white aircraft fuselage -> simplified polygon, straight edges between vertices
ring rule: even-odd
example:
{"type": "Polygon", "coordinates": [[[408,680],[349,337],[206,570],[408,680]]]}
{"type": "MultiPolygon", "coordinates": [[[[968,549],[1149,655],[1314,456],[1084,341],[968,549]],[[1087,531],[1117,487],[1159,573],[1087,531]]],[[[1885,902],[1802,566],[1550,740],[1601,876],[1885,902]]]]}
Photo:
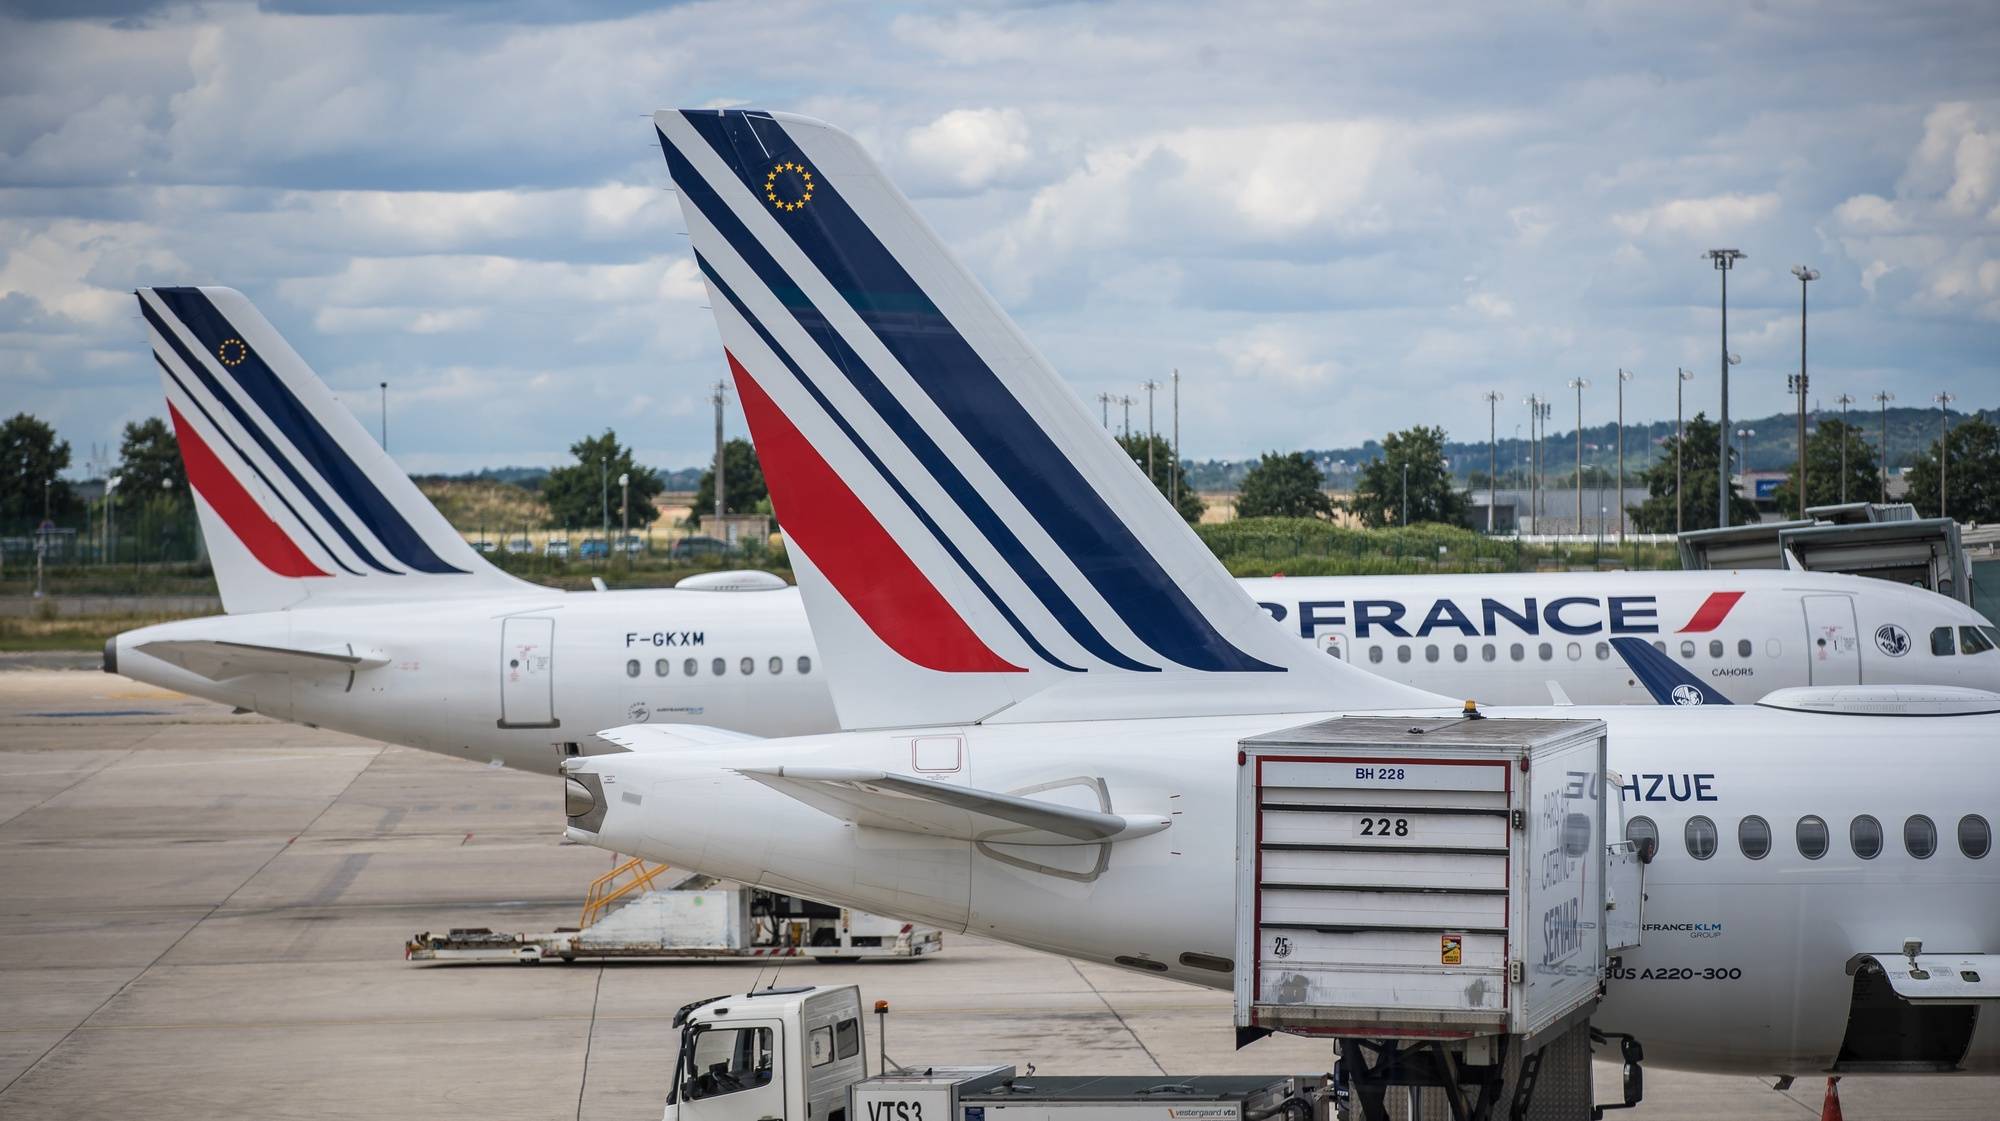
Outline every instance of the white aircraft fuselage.
{"type": "MultiPolygon", "coordinates": [[[[841,735],[659,754],[606,756],[571,764],[603,780],[607,815],[595,831],[570,828],[575,839],[763,886],[1099,962],[1138,958],[1166,965],[1164,975],[1195,985],[1228,988],[1232,976],[1184,965],[1182,954],[1235,957],[1237,741],[1333,715],[1306,714],[969,726],[841,735]],[[1025,849],[853,826],[736,773],[738,768],[824,766],[910,772],[914,738],[963,736],[962,769],[922,776],[987,790],[1019,791],[1081,777],[1101,779],[1119,814],[1171,814],[1169,829],[1111,845],[1107,866],[1092,877],[1098,846],[1025,849]],[[1025,868],[981,849],[1065,867],[1076,879],[1025,868]]],[[[1954,838],[1966,814],[1992,823],[2000,806],[2000,773],[1991,764],[2000,715],[1930,718],[1812,714],[1745,706],[1702,712],[1699,737],[1688,735],[1691,717],[1656,707],[1496,709],[1491,716],[1602,718],[1609,725],[1610,765],[1623,776],[1622,814],[1652,820],[1662,844],[1647,872],[1644,944],[1619,955],[1596,1025],[1639,1036],[1652,1063],[1762,1075],[1827,1071],[1840,1053],[1854,987],[1846,965],[1859,952],[1893,952],[1914,937],[1930,952],[2000,952],[2000,855],[1966,856],[1954,838]],[[1849,842],[1850,823],[1869,814],[1885,834],[1879,856],[1863,860],[1849,842]],[[1774,834],[1768,855],[1751,860],[1737,841],[1741,819],[1756,815],[1774,834]],[[1905,822],[1921,814],[1936,827],[1936,851],[1921,860],[1904,847],[1905,822]],[[1705,816],[1720,833],[1712,857],[1695,860],[1684,840],[1690,818],[1705,816]],[[1802,856],[1795,833],[1806,816],[1824,821],[1832,839],[1823,857],[1802,856]],[[1918,759],[1898,752],[1918,724],[1926,737],[1918,759]],[[1815,725],[1810,740],[1796,738],[1801,721],[1815,725]],[[1893,787],[1869,778],[1894,770],[1893,787]]],[[[2000,1070],[2000,1024],[1980,1021],[1961,1068],[2000,1070]]],[[[1075,786],[1035,797],[1096,808],[1075,786]]]]}
{"type": "MultiPolygon", "coordinates": [[[[525,588],[517,593],[285,610],[187,620],[130,631],[114,640],[114,666],[128,677],[277,717],[474,760],[551,773],[565,754],[604,751],[596,730],[634,723],[693,723],[773,738],[838,729],[821,659],[796,588],[755,591],[643,590],[575,593],[525,588]],[[354,670],[257,672],[217,681],[145,652],[148,642],[206,640],[288,649],[372,652],[379,664],[354,670]]],[[[2000,688],[2000,650],[1937,655],[1927,637],[1935,629],[1989,626],[1971,608],[1923,590],[1865,578],[1798,572],[1613,573],[1265,578],[1240,582],[1288,632],[1383,678],[1492,705],[1547,703],[1552,680],[1577,704],[1646,704],[1650,698],[1606,640],[1629,633],[1659,643],[1681,664],[1739,704],[1792,686],[1890,683],[2000,688]]]]}

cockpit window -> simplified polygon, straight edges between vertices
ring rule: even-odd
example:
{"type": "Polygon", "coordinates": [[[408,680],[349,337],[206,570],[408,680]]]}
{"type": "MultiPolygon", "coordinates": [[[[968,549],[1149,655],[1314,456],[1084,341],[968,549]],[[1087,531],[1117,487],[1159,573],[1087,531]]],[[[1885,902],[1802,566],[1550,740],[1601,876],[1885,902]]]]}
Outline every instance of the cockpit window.
{"type": "Polygon", "coordinates": [[[1995,649],[1995,644],[1976,626],[1959,626],[1960,645],[1963,653],[1970,655],[1987,652],[1995,649]]]}
{"type": "Polygon", "coordinates": [[[1949,656],[1955,654],[1952,628],[1948,626],[1942,626],[1933,629],[1930,635],[1930,641],[1931,653],[1936,656],[1949,656]]]}
{"type": "Polygon", "coordinates": [[[1990,625],[1986,625],[1979,628],[1987,639],[1991,641],[1995,647],[2000,647],[2000,627],[1990,625]]]}

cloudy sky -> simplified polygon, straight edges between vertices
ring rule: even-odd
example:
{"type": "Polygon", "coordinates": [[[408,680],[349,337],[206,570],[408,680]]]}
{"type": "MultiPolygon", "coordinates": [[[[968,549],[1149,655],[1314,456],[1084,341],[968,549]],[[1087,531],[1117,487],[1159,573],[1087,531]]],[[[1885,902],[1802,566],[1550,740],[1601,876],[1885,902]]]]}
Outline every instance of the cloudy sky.
{"type": "Polygon", "coordinates": [[[283,0],[259,5],[0,0],[0,410],[48,417],[83,458],[127,421],[164,411],[129,289],[140,284],[227,284],[244,289],[372,428],[377,381],[391,382],[391,450],[416,471],[558,462],[572,438],[608,425],[663,467],[702,459],[720,350],[646,114],[658,107],[748,105],[806,113],[854,131],[1087,399],[1181,369],[1185,453],[1198,458],[1350,443],[1420,421],[1483,437],[1486,389],[1506,392],[1501,435],[1525,417],[1520,398],[1588,376],[1587,420],[1609,419],[1614,370],[1633,369],[1627,417],[1671,416],[1674,366],[1696,369],[1689,406],[1714,407],[1718,284],[1700,251],[1725,244],[1749,253],[1731,283],[1734,414],[1777,411],[1797,360],[1797,261],[1812,264],[1814,397],[1888,389],[1914,405],[1948,389],[1967,407],[2000,405],[2000,13],[1992,2],[1491,3],[890,5],[283,0]]]}

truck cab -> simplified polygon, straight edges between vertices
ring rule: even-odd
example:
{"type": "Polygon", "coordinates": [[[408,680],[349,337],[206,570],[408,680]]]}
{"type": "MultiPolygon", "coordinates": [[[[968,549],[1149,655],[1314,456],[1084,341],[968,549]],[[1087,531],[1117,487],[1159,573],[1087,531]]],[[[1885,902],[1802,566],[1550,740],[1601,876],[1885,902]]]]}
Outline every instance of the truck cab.
{"type": "Polygon", "coordinates": [[[849,986],[772,988],[713,998],[679,1009],[673,1023],[683,1031],[663,1121],[768,1121],[797,1118],[819,1121],[846,1121],[848,1088],[865,1077],[859,989],[849,986]]]}

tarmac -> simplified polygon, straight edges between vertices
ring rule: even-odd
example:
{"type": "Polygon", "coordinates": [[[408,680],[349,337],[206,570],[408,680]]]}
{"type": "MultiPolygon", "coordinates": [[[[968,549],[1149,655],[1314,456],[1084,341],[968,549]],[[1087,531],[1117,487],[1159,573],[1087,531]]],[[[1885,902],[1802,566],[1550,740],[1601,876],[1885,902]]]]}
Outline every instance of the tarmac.
{"type": "MultiPolygon", "coordinates": [[[[604,851],[561,843],[561,792],[555,781],[252,716],[96,672],[15,669],[0,678],[0,1118],[319,1118],[634,1119],[660,1116],[676,1043],[672,1012],[692,999],[769,984],[860,983],[865,1000],[889,999],[888,1056],[903,1063],[1033,1063],[1046,1074],[1316,1073],[1328,1063],[1324,1044],[1284,1036],[1235,1050],[1226,995],[948,933],[943,954],[919,962],[826,965],[761,962],[444,966],[406,963],[402,944],[413,932],[466,925],[532,932],[574,923],[587,882],[612,863],[604,851]]],[[[1646,1104],[1623,1115],[1633,1120],[1818,1117],[1826,1084],[1806,1077],[1779,1093],[1770,1080],[1647,1070],[1646,1104]]],[[[1839,1087],[1846,1118],[1965,1119],[2000,1116],[2000,1078],[1848,1078],[1839,1087]]],[[[1616,1066],[1598,1064],[1600,1096],[1614,1092],[1616,1066]]]]}

